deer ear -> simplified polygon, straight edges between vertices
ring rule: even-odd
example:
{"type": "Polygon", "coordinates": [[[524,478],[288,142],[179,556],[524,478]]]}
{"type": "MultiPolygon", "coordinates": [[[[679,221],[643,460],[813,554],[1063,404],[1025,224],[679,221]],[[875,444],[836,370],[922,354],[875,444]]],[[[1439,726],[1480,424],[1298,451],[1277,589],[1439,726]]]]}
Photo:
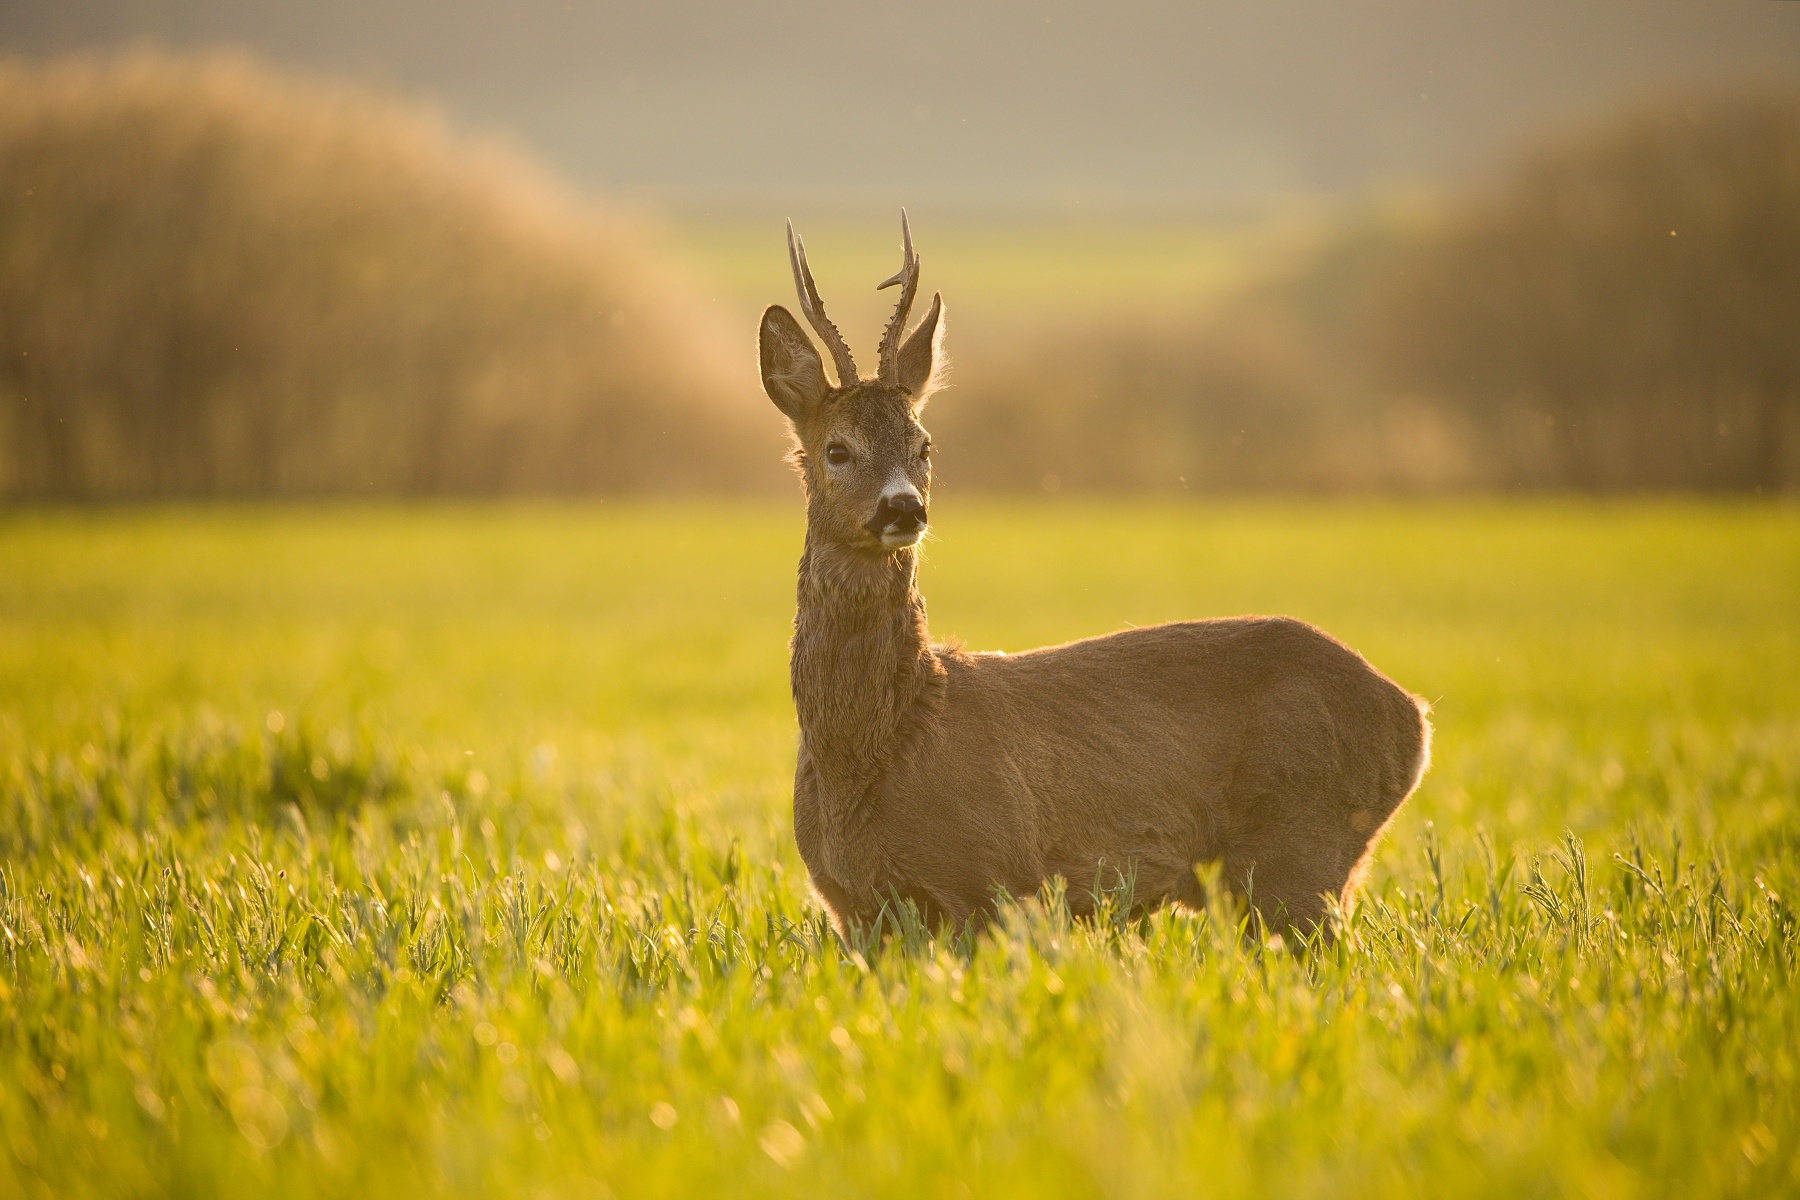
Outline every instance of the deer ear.
{"type": "Polygon", "coordinates": [[[898,383],[920,405],[927,398],[945,364],[941,341],[944,325],[941,294],[934,294],[933,304],[927,315],[908,337],[900,349],[896,359],[898,383]]]}
{"type": "Polygon", "coordinates": [[[772,305],[763,313],[759,333],[760,368],[763,385],[771,400],[790,420],[799,421],[824,399],[829,389],[820,355],[792,315],[782,306],[772,305]]]}

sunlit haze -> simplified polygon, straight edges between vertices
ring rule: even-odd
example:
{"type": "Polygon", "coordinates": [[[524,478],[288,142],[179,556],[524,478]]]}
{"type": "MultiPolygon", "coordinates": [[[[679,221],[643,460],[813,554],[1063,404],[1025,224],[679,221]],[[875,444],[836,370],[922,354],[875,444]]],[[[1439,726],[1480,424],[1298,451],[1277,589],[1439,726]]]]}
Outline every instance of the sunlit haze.
{"type": "Polygon", "coordinates": [[[652,5],[434,0],[227,3],[223,0],[32,0],[0,7],[0,49],[35,54],[150,43],[174,50],[237,45],[284,64],[398,90],[445,106],[460,122],[515,137],[580,183],[659,200],[880,203],[902,191],[914,205],[1235,204],[1286,194],[1343,194],[1408,180],[1440,180],[1479,171],[1521,139],[1630,95],[1698,82],[1800,80],[1800,4],[1482,0],[1478,3],[1306,3],[968,4],[937,0],[884,6],[794,2],[756,5],[688,0],[652,5]]]}

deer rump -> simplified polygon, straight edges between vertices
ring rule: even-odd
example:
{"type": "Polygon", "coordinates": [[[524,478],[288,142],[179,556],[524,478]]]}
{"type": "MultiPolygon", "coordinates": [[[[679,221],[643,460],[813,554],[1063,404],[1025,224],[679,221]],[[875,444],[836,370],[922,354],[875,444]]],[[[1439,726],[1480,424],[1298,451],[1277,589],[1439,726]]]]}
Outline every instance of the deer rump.
{"type": "Polygon", "coordinates": [[[929,922],[958,926],[990,916],[998,891],[1026,897],[1060,874],[1073,912],[1091,912],[1098,888],[1128,887],[1133,908],[1205,903],[1196,867],[1217,861],[1225,883],[1275,927],[1312,928],[1324,918],[1327,897],[1343,899],[1355,886],[1385,825],[1420,780],[1428,761],[1430,732],[1425,706],[1352,650],[1311,625],[1290,618],[1254,617],[1184,622],[1133,630],[1012,655],[934,647],[938,668],[899,725],[862,802],[841,815],[821,799],[819,780],[803,739],[796,775],[795,830],[802,857],[840,928],[871,922],[886,905],[911,900],[929,922]]]}

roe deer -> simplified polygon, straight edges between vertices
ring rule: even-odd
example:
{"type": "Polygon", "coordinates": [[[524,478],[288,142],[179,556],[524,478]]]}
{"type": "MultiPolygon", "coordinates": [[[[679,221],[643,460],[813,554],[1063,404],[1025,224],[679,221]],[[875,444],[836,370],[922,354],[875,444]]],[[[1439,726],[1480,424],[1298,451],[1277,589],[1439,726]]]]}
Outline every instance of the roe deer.
{"type": "Polygon", "coordinates": [[[788,224],[789,252],[801,310],[833,358],[838,384],[829,384],[819,352],[785,307],[768,307],[758,333],[764,390],[791,423],[808,512],[791,654],[791,681],[800,730],[793,810],[798,849],[840,932],[870,924],[887,904],[909,900],[935,925],[986,921],[998,889],[1023,897],[1060,874],[1075,912],[1092,909],[1091,881],[1130,877],[1137,906],[1204,903],[1196,865],[1219,861],[1225,883],[1276,928],[1310,929],[1356,885],[1381,831],[1421,779],[1429,757],[1427,707],[1326,633],[1290,617],[1251,617],[1169,623],[1012,655],[931,644],[917,579],[918,545],[927,527],[931,440],[917,419],[943,368],[944,305],[939,294],[913,333],[903,336],[921,270],[903,210],[903,267],[880,287],[900,285],[899,301],[880,343],[877,375],[860,377],[844,338],[826,315],[801,244],[788,224]]]}

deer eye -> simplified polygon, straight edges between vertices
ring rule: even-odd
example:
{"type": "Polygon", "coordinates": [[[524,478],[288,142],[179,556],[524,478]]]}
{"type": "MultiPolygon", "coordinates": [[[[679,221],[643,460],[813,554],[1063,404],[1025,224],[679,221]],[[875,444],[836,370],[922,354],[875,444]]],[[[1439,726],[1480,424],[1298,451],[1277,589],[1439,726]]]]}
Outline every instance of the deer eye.
{"type": "Polygon", "coordinates": [[[840,465],[849,461],[851,457],[848,447],[841,443],[834,443],[827,445],[825,455],[827,462],[836,465],[840,465]]]}
{"type": "Polygon", "coordinates": [[[929,460],[932,452],[932,445],[927,441],[921,448],[919,452],[919,456],[921,460],[929,460]]]}

